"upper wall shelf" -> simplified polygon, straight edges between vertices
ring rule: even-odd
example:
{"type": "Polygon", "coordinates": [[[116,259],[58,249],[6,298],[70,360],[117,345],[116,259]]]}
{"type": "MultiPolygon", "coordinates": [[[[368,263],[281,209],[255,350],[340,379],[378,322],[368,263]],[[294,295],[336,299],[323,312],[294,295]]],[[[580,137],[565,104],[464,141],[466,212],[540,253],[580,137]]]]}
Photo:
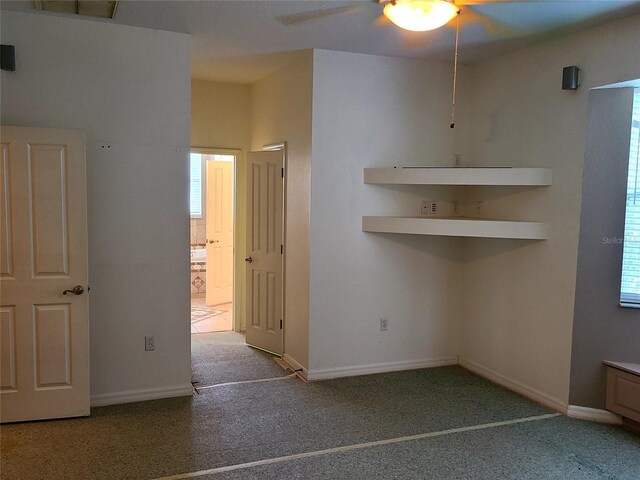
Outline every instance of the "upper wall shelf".
{"type": "Polygon", "coordinates": [[[545,168],[478,167],[394,167],[392,168],[364,168],[364,183],[369,184],[458,185],[529,186],[547,186],[552,184],[552,170],[545,168]]]}

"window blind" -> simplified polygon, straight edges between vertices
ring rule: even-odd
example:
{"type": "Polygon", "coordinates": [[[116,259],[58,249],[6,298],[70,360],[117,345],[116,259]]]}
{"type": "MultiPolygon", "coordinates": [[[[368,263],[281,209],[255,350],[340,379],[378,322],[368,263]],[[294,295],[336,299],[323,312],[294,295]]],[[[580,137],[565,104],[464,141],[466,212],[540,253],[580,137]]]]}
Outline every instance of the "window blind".
{"type": "Polygon", "coordinates": [[[640,173],[639,169],[640,153],[640,88],[635,88],[634,93],[629,161],[626,202],[622,273],[620,302],[624,304],[640,305],[640,173]]]}
{"type": "Polygon", "coordinates": [[[203,191],[202,184],[203,179],[202,176],[202,155],[200,154],[190,153],[190,216],[193,218],[202,218],[203,214],[202,195],[203,191]]]}

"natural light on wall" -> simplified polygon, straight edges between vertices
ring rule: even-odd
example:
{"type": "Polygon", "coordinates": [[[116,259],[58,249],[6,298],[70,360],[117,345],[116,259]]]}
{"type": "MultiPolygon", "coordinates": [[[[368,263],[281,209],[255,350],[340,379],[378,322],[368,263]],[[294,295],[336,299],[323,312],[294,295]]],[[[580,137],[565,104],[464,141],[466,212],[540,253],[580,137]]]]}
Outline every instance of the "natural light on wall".
{"type": "Polygon", "coordinates": [[[190,155],[190,216],[193,218],[202,218],[203,214],[203,189],[202,185],[203,177],[203,169],[202,154],[192,153],[190,155]]]}
{"type": "Polygon", "coordinates": [[[626,202],[625,223],[621,288],[621,294],[620,301],[622,305],[640,307],[640,173],[639,169],[640,151],[640,88],[636,88],[634,94],[629,161],[626,202]]]}
{"type": "Polygon", "coordinates": [[[459,13],[459,9],[451,2],[444,0],[398,0],[387,4],[383,11],[384,15],[395,24],[404,29],[414,31],[426,31],[435,29],[444,25],[450,21],[459,13]]]}

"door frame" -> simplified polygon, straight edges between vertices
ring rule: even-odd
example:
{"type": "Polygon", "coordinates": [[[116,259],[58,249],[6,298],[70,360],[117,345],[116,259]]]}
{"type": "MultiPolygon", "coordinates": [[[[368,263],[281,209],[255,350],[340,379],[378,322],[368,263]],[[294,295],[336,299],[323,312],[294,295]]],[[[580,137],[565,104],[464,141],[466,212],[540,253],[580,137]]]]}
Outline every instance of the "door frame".
{"type": "MultiPolygon", "coordinates": [[[[243,149],[210,147],[197,147],[191,146],[190,153],[206,155],[234,155],[233,168],[233,198],[232,200],[233,208],[233,278],[232,282],[233,288],[233,294],[232,298],[233,306],[232,320],[233,326],[233,331],[241,332],[241,318],[238,314],[240,301],[238,302],[238,289],[236,283],[237,276],[236,273],[236,265],[237,257],[240,253],[237,248],[237,197],[238,193],[237,184],[237,177],[238,163],[243,160],[243,149]]],[[[204,192],[203,201],[205,205],[207,193],[205,187],[204,192]]],[[[203,162],[203,172],[207,171],[203,162]]],[[[205,222],[206,220],[206,209],[205,211],[205,222]]]]}
{"type": "Polygon", "coordinates": [[[283,169],[284,175],[282,181],[282,223],[282,230],[281,234],[283,249],[281,264],[282,272],[282,313],[282,326],[281,330],[282,342],[282,353],[281,358],[284,358],[286,351],[286,338],[285,334],[286,324],[286,267],[287,245],[287,227],[286,223],[287,199],[288,163],[287,141],[282,141],[263,145],[262,151],[282,151],[283,159],[283,169]]]}

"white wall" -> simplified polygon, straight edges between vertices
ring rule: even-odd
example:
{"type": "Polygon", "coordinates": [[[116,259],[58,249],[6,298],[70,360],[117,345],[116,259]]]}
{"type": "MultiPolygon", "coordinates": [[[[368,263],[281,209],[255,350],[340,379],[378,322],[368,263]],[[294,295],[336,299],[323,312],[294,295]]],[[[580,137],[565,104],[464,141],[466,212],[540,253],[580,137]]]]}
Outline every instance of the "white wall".
{"type": "Polygon", "coordinates": [[[246,161],[245,154],[250,148],[251,114],[251,89],[249,85],[196,80],[191,83],[192,92],[191,109],[191,147],[238,149],[243,151],[236,159],[236,200],[235,209],[236,213],[235,232],[236,243],[235,247],[234,310],[241,329],[245,329],[246,307],[245,301],[246,285],[246,265],[244,261],[246,248],[246,161]]]}
{"type": "Polygon", "coordinates": [[[287,193],[286,204],[286,224],[287,232],[285,240],[286,257],[285,274],[285,326],[284,353],[304,368],[308,368],[308,351],[309,333],[308,326],[309,304],[309,226],[311,154],[312,88],[313,59],[311,51],[306,51],[296,60],[252,85],[252,118],[251,145],[253,150],[261,150],[266,145],[286,141],[288,150],[286,184],[287,193]]]}
{"type": "Polygon", "coordinates": [[[467,160],[478,165],[503,165],[553,168],[553,187],[537,189],[497,188],[479,190],[476,197],[485,199],[483,208],[488,216],[545,221],[550,224],[550,239],[542,242],[529,242],[473,239],[466,243],[463,290],[463,317],[461,341],[461,359],[473,366],[560,409],[568,403],[572,326],[576,277],[582,174],[584,161],[588,95],[591,87],[637,78],[640,74],[640,63],[636,46],[640,44],[640,16],[634,16],[554,41],[499,57],[474,67],[470,123],[474,128],[470,133],[467,160]],[[562,67],[577,64],[583,71],[583,85],[575,92],[561,90],[562,67]]]}
{"type": "MultiPolygon", "coordinates": [[[[313,83],[313,142],[311,227],[310,379],[457,362],[461,290],[461,240],[453,238],[374,234],[361,232],[362,215],[419,214],[422,199],[452,199],[456,194],[454,189],[431,187],[383,186],[363,185],[363,167],[410,165],[453,165],[456,137],[463,135],[462,127],[450,129],[452,65],[432,62],[317,50],[314,54],[313,83]],[[380,332],[379,317],[389,318],[388,332],[380,332]]],[[[462,119],[465,101],[461,95],[460,111],[462,119]]]]}
{"type": "Polygon", "coordinates": [[[16,73],[2,72],[2,124],[39,127],[82,128],[86,133],[90,283],[91,389],[93,402],[108,403],[125,399],[128,391],[148,390],[151,395],[189,394],[190,383],[189,340],[188,173],[187,162],[190,122],[189,36],[81,20],[34,14],[20,14],[2,11],[2,44],[14,44],[16,48],[16,73]],[[144,352],[144,335],[155,335],[156,351],[144,352]],[[102,149],[100,145],[111,145],[111,149],[102,149]]]}

